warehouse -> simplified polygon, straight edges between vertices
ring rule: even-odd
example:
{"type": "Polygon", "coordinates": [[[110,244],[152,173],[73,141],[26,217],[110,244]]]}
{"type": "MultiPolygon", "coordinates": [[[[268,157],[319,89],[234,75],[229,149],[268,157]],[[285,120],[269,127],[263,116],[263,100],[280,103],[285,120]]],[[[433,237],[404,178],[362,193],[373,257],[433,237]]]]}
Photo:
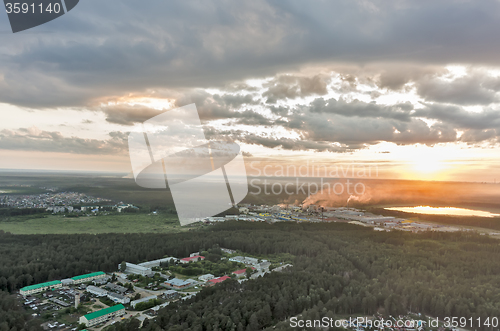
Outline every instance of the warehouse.
{"type": "Polygon", "coordinates": [[[54,289],[62,287],[62,283],[61,282],[57,280],[58,281],[54,281],[37,284],[24,287],[20,289],[20,294],[24,296],[45,291],[45,290],[54,289]]]}
{"type": "MultiPolygon", "coordinates": [[[[137,274],[150,277],[154,274],[151,268],[138,265],[126,262],[126,268],[124,272],[126,273],[133,274],[137,274]]],[[[118,265],[118,270],[120,270],[120,265],[118,265]]]]}
{"type": "Polygon", "coordinates": [[[90,327],[106,321],[107,320],[112,317],[125,315],[125,307],[121,304],[118,305],[99,310],[83,316],[79,318],[79,323],[90,327]]]}
{"type": "Polygon", "coordinates": [[[97,272],[81,275],[70,278],[74,281],[74,284],[78,284],[92,281],[92,280],[106,277],[106,275],[104,272],[100,271],[101,272],[97,272]]]}

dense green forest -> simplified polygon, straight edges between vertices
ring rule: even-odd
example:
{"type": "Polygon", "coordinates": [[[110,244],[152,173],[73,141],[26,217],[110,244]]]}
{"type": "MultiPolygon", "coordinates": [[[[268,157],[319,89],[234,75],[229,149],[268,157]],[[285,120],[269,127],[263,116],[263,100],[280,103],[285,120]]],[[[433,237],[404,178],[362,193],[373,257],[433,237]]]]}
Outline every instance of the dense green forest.
{"type": "MultiPolygon", "coordinates": [[[[500,315],[500,244],[497,240],[471,233],[427,233],[375,232],[371,229],[342,223],[297,224],[293,223],[269,224],[242,222],[225,222],[205,230],[176,234],[39,235],[22,235],[0,234],[0,290],[14,292],[23,286],[53,279],[59,279],[97,270],[112,271],[124,260],[135,263],[167,256],[184,257],[193,252],[217,246],[239,250],[257,256],[288,253],[294,256],[293,267],[282,272],[274,272],[258,279],[241,283],[230,280],[204,290],[194,298],[173,304],[160,311],[159,316],[142,327],[146,330],[256,330],[270,327],[287,318],[300,314],[317,318],[339,314],[372,314],[378,311],[394,315],[410,311],[426,313],[435,316],[483,317],[500,315]]],[[[16,306],[2,303],[12,299],[4,292],[0,298],[1,314],[17,313],[16,306]]],[[[8,326],[0,329],[28,330],[22,316],[15,320],[7,320],[8,326]]],[[[136,321],[112,325],[109,330],[134,330],[138,328],[136,321]]]]}

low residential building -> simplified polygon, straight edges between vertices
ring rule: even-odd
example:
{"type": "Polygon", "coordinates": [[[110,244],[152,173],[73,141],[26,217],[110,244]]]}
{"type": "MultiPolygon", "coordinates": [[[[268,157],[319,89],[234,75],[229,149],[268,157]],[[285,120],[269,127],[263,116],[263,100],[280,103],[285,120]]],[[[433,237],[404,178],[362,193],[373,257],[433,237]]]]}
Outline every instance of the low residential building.
{"type": "Polygon", "coordinates": [[[105,290],[101,288],[95,286],[89,285],[88,287],[87,285],[86,291],[99,297],[103,297],[107,295],[108,292],[105,290]]]}
{"type": "Polygon", "coordinates": [[[74,281],[74,284],[78,284],[92,281],[96,279],[98,279],[106,277],[106,275],[104,272],[100,271],[98,272],[97,272],[81,275],[70,278],[74,281]]]}
{"type": "Polygon", "coordinates": [[[222,276],[224,277],[215,278],[208,281],[207,284],[209,284],[211,286],[216,285],[214,284],[220,283],[228,279],[230,279],[230,277],[228,276],[222,276]]]}
{"type": "MultiPolygon", "coordinates": [[[[150,267],[146,267],[126,262],[126,266],[125,273],[133,274],[137,274],[150,277],[154,275],[154,273],[150,267]]],[[[120,270],[120,265],[118,265],[118,269],[120,270]]]]}
{"type": "Polygon", "coordinates": [[[164,284],[166,286],[176,289],[182,289],[187,288],[193,285],[194,281],[189,279],[188,280],[184,280],[176,278],[173,278],[173,279],[165,281],[164,284]]]}
{"type": "Polygon", "coordinates": [[[205,274],[200,276],[197,278],[201,281],[205,282],[214,278],[215,278],[215,276],[211,274],[205,274]]]}
{"type": "Polygon", "coordinates": [[[120,294],[123,294],[128,291],[128,288],[118,285],[111,283],[109,283],[105,285],[105,287],[112,291],[116,292],[120,294]]]}
{"type": "Polygon", "coordinates": [[[180,295],[177,291],[173,290],[168,290],[164,292],[163,295],[165,298],[166,299],[174,299],[180,296],[180,295]]]}
{"type": "Polygon", "coordinates": [[[125,314],[125,307],[121,304],[99,310],[83,316],[79,318],[79,323],[88,326],[86,327],[91,327],[100,323],[104,322],[110,318],[117,316],[121,316],[125,314]]]}
{"type": "Polygon", "coordinates": [[[111,292],[108,292],[107,295],[108,298],[117,303],[126,304],[130,302],[130,298],[127,297],[120,294],[115,293],[111,292]]]}
{"type": "Polygon", "coordinates": [[[20,289],[20,294],[24,296],[42,292],[48,290],[50,290],[63,287],[61,281],[57,280],[53,281],[41,283],[24,287],[20,289]]]}
{"type": "Polygon", "coordinates": [[[135,308],[137,304],[144,302],[148,302],[148,301],[157,299],[157,297],[158,296],[155,295],[151,296],[136,300],[130,302],[130,306],[134,308],[135,308]]]}
{"type": "Polygon", "coordinates": [[[191,262],[195,262],[199,260],[203,260],[206,258],[203,256],[199,255],[195,255],[193,256],[187,257],[180,260],[180,263],[184,263],[183,264],[191,262]]]}

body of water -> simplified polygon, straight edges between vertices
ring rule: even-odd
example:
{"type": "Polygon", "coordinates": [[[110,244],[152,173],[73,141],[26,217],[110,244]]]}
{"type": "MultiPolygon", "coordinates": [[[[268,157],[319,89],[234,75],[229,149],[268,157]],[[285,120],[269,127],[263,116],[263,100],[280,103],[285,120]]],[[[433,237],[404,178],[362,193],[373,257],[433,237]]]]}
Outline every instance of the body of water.
{"type": "Polygon", "coordinates": [[[468,216],[491,217],[496,217],[500,216],[500,214],[496,214],[486,211],[469,209],[452,207],[441,207],[419,206],[414,207],[396,207],[384,208],[388,210],[393,210],[405,212],[424,214],[441,215],[468,216]]]}

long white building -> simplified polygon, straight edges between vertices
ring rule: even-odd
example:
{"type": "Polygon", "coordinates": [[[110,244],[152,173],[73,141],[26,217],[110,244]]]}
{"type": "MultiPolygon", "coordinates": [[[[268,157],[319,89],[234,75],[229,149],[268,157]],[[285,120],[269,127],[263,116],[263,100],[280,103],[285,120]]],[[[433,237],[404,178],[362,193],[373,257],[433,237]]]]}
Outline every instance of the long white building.
{"type": "Polygon", "coordinates": [[[147,267],[145,268],[159,267],[160,265],[160,263],[166,263],[173,259],[175,262],[176,260],[177,262],[178,258],[172,257],[168,257],[164,258],[151,261],[149,261],[137,264],[138,266],[147,267]]]}
{"type": "MultiPolygon", "coordinates": [[[[154,275],[154,273],[151,268],[126,262],[126,266],[125,273],[133,274],[137,274],[150,277],[154,275]]],[[[120,270],[121,265],[118,265],[118,270],[120,270]]]]}

